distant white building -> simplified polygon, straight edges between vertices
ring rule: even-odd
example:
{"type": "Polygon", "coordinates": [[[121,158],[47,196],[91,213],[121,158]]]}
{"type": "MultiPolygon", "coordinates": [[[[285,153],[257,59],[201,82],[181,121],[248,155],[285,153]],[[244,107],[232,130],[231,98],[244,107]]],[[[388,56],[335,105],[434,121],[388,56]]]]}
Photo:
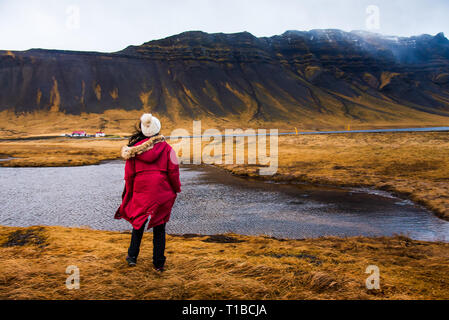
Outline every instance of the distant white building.
{"type": "Polygon", "coordinates": [[[105,137],[105,133],[103,132],[96,132],[95,137],[105,137]]]}

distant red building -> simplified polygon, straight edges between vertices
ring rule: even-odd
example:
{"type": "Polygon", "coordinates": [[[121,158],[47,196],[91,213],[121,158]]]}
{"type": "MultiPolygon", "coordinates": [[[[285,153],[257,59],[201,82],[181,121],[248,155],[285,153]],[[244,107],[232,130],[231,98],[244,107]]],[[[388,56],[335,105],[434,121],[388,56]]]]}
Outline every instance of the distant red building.
{"type": "Polygon", "coordinates": [[[86,132],[84,131],[73,131],[71,135],[72,136],[86,136],[86,132]]]}

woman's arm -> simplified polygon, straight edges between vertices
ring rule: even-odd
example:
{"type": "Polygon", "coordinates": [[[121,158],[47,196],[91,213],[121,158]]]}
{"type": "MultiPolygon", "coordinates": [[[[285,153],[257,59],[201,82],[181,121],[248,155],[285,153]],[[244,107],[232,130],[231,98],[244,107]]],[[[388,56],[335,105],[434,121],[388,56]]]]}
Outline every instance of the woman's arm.
{"type": "Polygon", "coordinates": [[[169,158],[167,167],[169,180],[172,187],[175,192],[177,193],[181,192],[181,185],[179,175],[179,166],[177,156],[175,151],[171,148],[170,149],[169,158]]]}
{"type": "Polygon", "coordinates": [[[134,177],[135,173],[135,167],[134,163],[135,159],[133,158],[129,158],[131,159],[126,160],[125,167],[125,174],[124,179],[127,180],[131,179],[134,177]]]}
{"type": "Polygon", "coordinates": [[[125,173],[124,177],[125,183],[124,188],[122,194],[122,200],[123,200],[127,192],[132,190],[133,181],[135,174],[135,168],[134,159],[127,159],[125,163],[125,173]]]}

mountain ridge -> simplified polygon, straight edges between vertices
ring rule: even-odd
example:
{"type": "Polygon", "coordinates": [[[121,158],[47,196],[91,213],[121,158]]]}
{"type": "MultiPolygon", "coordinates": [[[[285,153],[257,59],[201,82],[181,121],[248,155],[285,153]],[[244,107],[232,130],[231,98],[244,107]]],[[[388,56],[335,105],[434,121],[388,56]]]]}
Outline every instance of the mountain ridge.
{"type": "Polygon", "coordinates": [[[277,121],[318,117],[343,118],[364,122],[376,120],[392,121],[406,117],[417,118],[428,115],[449,116],[449,41],[443,34],[406,37],[387,36],[361,31],[347,32],[335,29],[317,29],[308,31],[289,30],[280,35],[258,38],[248,32],[230,33],[207,33],[200,31],[188,31],[162,39],[149,41],[137,46],[129,46],[119,51],[110,53],[37,49],[22,51],[0,51],[0,111],[11,110],[17,113],[41,110],[59,111],[71,114],[100,113],[110,109],[136,110],[141,109],[171,118],[238,117],[245,121],[277,121]]]}

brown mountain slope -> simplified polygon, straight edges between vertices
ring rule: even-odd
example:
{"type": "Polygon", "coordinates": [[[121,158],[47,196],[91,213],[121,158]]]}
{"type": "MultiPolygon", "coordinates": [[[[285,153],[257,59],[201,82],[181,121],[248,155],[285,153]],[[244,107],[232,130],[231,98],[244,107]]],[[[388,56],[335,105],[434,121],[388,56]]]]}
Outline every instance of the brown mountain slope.
{"type": "Polygon", "coordinates": [[[308,32],[292,31],[268,38],[258,38],[246,32],[233,34],[209,34],[197,31],[189,32],[127,48],[115,53],[80,52],[34,49],[21,52],[0,51],[0,111],[12,111],[17,115],[35,112],[73,114],[100,114],[111,109],[150,111],[176,123],[183,119],[236,119],[242,122],[294,122],[322,124],[348,123],[369,124],[400,123],[426,123],[445,124],[449,115],[449,42],[443,34],[403,38],[388,37],[362,32],[345,32],[337,30],[313,30],[308,32]]]}

